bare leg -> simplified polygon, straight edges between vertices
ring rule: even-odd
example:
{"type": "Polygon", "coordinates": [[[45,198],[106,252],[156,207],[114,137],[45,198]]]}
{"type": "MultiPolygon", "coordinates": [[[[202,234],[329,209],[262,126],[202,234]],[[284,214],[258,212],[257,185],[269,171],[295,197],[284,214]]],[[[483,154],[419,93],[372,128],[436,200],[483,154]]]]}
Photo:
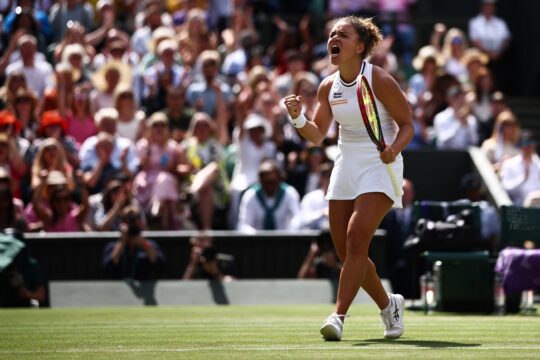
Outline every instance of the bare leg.
{"type": "Polygon", "coordinates": [[[361,195],[354,201],[330,201],[330,226],[337,254],[344,264],[341,274],[336,306],[336,313],[341,314],[346,314],[360,286],[363,286],[366,291],[381,309],[385,308],[388,303],[388,297],[376,272],[375,266],[368,257],[369,246],[373,235],[383,218],[392,205],[392,201],[382,193],[369,193],[361,195]]]}
{"type": "Polygon", "coordinates": [[[199,214],[201,222],[201,226],[202,230],[211,230],[214,210],[213,194],[214,192],[212,187],[219,173],[219,165],[215,162],[209,164],[198,172],[191,187],[192,191],[197,193],[199,201],[199,214]]]}

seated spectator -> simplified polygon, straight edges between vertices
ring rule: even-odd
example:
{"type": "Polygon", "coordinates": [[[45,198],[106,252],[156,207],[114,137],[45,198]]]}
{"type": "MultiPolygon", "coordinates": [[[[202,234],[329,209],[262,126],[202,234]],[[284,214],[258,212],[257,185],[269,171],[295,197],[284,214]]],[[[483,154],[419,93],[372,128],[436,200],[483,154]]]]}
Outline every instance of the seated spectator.
{"type": "Polygon", "coordinates": [[[481,148],[486,155],[489,161],[493,164],[495,171],[498,171],[502,163],[506,160],[514,156],[519,154],[520,150],[518,146],[520,131],[519,123],[515,115],[509,111],[503,111],[497,116],[491,137],[483,142],[481,148]]]}
{"type": "Polygon", "coordinates": [[[462,61],[464,53],[468,46],[465,34],[459,28],[450,28],[446,34],[443,43],[442,55],[444,56],[444,71],[454,76],[464,84],[468,78],[468,73],[466,67],[462,61]]]}
{"type": "Polygon", "coordinates": [[[131,87],[126,84],[119,84],[115,90],[114,101],[114,106],[118,112],[119,115],[117,125],[117,134],[121,137],[126,138],[135,143],[139,139],[142,137],[145,131],[145,122],[146,118],[144,113],[142,110],[138,110],[134,95],[131,87]]]}
{"type": "Polygon", "coordinates": [[[36,116],[39,104],[35,94],[30,89],[22,88],[16,91],[13,101],[12,113],[15,117],[20,127],[20,136],[31,142],[32,142],[36,136],[36,132],[38,128],[38,120],[36,116]]]}
{"type": "Polygon", "coordinates": [[[125,207],[130,206],[139,206],[137,199],[132,194],[132,188],[131,179],[121,172],[113,175],[111,180],[108,181],[103,191],[89,197],[89,210],[87,218],[87,223],[92,230],[97,231],[119,231],[120,223],[120,215],[125,207]]]}
{"type": "Polygon", "coordinates": [[[131,177],[137,172],[139,165],[139,158],[134,145],[132,141],[118,136],[116,130],[118,119],[118,112],[113,108],[105,108],[96,113],[95,119],[99,132],[97,135],[89,138],[82,144],[79,154],[81,163],[80,167],[85,173],[85,183],[93,194],[102,191],[106,181],[111,174],[121,171],[131,177]]]}
{"type": "Polygon", "coordinates": [[[303,197],[300,204],[300,210],[294,217],[292,221],[291,228],[296,229],[327,229],[329,225],[328,201],[325,197],[328,187],[333,166],[332,163],[327,162],[321,165],[319,170],[318,183],[316,188],[306,193],[303,197]]]}
{"type": "Polygon", "coordinates": [[[42,230],[48,232],[71,232],[84,231],[89,230],[85,224],[86,216],[88,209],[88,194],[85,186],[80,186],[82,180],[79,173],[77,181],[79,185],[81,200],[80,206],[74,202],[65,177],[61,171],[54,170],[50,172],[43,171],[39,174],[41,178],[40,184],[33,192],[32,197],[32,201],[27,207],[25,211],[29,230],[34,231],[42,230]],[[48,191],[43,190],[46,186],[48,191]]]}
{"type": "Polygon", "coordinates": [[[289,157],[287,176],[287,182],[297,190],[301,198],[308,193],[320,188],[319,185],[321,177],[322,164],[328,160],[322,147],[311,144],[307,144],[305,148],[301,152],[298,161],[292,161],[292,156],[289,157]]]}
{"type": "Polygon", "coordinates": [[[178,143],[170,138],[167,118],[164,113],[156,112],[148,119],[148,136],[139,140],[136,145],[138,155],[141,159],[140,172],[135,175],[134,182],[134,193],[146,213],[159,220],[161,229],[165,230],[178,229],[176,209],[179,198],[179,188],[176,176],[180,158],[178,143]]]}
{"type": "Polygon", "coordinates": [[[421,48],[418,52],[417,56],[413,59],[412,64],[417,73],[412,76],[409,81],[409,92],[415,95],[419,100],[427,92],[432,90],[435,81],[438,68],[442,65],[440,55],[436,48],[428,45],[421,48]]]}
{"type": "Polygon", "coordinates": [[[182,277],[183,280],[200,279],[223,281],[230,281],[236,279],[233,275],[235,269],[234,259],[231,255],[219,253],[218,252],[211,238],[206,236],[200,236],[198,237],[193,237],[190,241],[192,245],[190,260],[182,277]]]}
{"type": "Polygon", "coordinates": [[[104,108],[114,108],[114,96],[116,87],[120,84],[126,84],[131,87],[132,81],[131,68],[125,64],[117,61],[113,61],[107,63],[95,72],[92,78],[94,89],[90,94],[92,114],[104,108]]]}
{"type": "Polygon", "coordinates": [[[172,139],[179,143],[184,140],[195,110],[186,104],[185,94],[186,90],[183,86],[177,87],[169,86],[167,90],[165,102],[166,102],[166,107],[161,111],[167,115],[168,119],[169,130],[171,134],[172,139]]]}
{"type": "Polygon", "coordinates": [[[201,230],[209,230],[213,228],[213,224],[222,228],[227,226],[223,221],[215,221],[214,213],[218,209],[222,215],[227,208],[229,198],[226,185],[226,175],[222,166],[223,156],[223,148],[218,139],[218,132],[216,129],[218,126],[208,114],[199,112],[194,114],[187,136],[182,144],[186,159],[190,169],[190,175],[188,176],[189,190],[194,196],[197,202],[198,216],[201,230]]]}
{"type": "Polygon", "coordinates": [[[7,228],[14,228],[22,232],[26,231],[26,223],[24,215],[24,203],[13,195],[13,191],[14,185],[9,173],[5,167],[0,167],[0,230],[7,228]]]}
{"type": "Polygon", "coordinates": [[[91,108],[90,97],[90,93],[88,87],[83,85],[76,85],[73,90],[73,100],[70,105],[65,101],[66,97],[60,89],[58,96],[58,110],[61,117],[67,122],[66,135],[74,139],[78,148],[90,137],[96,135],[98,131],[91,108]]]}
{"type": "Polygon", "coordinates": [[[4,234],[0,235],[0,307],[38,307],[41,305],[46,305],[48,297],[47,292],[47,282],[36,259],[30,257],[24,243],[24,238],[22,233],[13,229],[4,229],[4,234]]]}
{"type": "Polygon", "coordinates": [[[301,267],[298,272],[298,279],[308,279],[312,278],[338,280],[341,272],[342,265],[335,252],[331,237],[329,232],[327,231],[321,233],[317,239],[311,243],[309,251],[301,267]]]}
{"type": "Polygon", "coordinates": [[[293,217],[300,211],[300,204],[298,192],[291,186],[282,181],[282,172],[279,166],[275,161],[269,160],[264,160],[259,167],[259,182],[248,189],[243,195],[240,204],[238,227],[239,231],[255,232],[258,230],[283,230],[289,228],[293,217]]]}
{"type": "Polygon", "coordinates": [[[142,216],[141,210],[135,206],[128,206],[123,209],[121,214],[120,233],[120,238],[116,241],[112,241],[106,244],[103,253],[103,265],[106,276],[112,279],[155,280],[159,278],[165,264],[165,259],[161,249],[157,243],[144,237],[142,231],[145,227],[142,216]]]}
{"type": "Polygon", "coordinates": [[[27,87],[26,80],[22,71],[17,71],[10,74],[5,81],[2,87],[0,87],[0,110],[8,109],[13,111],[14,107],[14,103],[16,94],[19,89],[26,89],[27,87]]]}
{"type": "Polygon", "coordinates": [[[528,194],[534,191],[540,190],[540,159],[536,152],[537,143],[529,130],[522,131],[519,146],[520,144],[521,153],[503,162],[500,169],[499,173],[503,187],[507,190],[510,197],[514,203],[519,206],[523,206],[524,201],[528,194]]]}
{"type": "Polygon", "coordinates": [[[15,197],[21,198],[21,194],[22,190],[20,184],[20,180],[25,176],[26,170],[26,166],[19,155],[13,138],[8,138],[5,133],[0,133],[0,166],[4,167],[9,174],[9,177],[13,180],[16,185],[13,189],[13,193],[15,197]]]}
{"type": "Polygon", "coordinates": [[[470,108],[465,99],[465,94],[459,85],[450,87],[447,91],[446,95],[449,106],[443,111],[437,114],[434,119],[434,128],[436,139],[437,149],[443,149],[466,150],[468,146],[475,146],[478,142],[478,127],[476,118],[470,112],[470,108]]]}
{"type": "Polygon", "coordinates": [[[69,189],[73,189],[74,185],[73,173],[73,169],[68,163],[63,149],[58,141],[53,138],[48,138],[39,143],[39,147],[36,155],[33,160],[31,171],[31,188],[34,192],[36,188],[41,187],[45,191],[45,187],[41,186],[44,179],[39,175],[45,170],[48,174],[52,171],[60,171],[66,179],[69,189]]]}

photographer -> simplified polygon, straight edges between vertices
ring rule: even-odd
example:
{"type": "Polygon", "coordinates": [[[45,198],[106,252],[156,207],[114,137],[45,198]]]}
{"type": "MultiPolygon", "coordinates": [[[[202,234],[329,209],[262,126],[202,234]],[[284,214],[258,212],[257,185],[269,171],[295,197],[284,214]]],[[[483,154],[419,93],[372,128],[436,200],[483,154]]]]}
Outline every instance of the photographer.
{"type": "Polygon", "coordinates": [[[337,280],[338,279],[341,271],[342,265],[337,256],[334,250],[331,237],[329,231],[322,231],[320,235],[311,243],[310,248],[301,267],[298,272],[298,279],[309,279],[311,278],[337,280]]]}
{"type": "Polygon", "coordinates": [[[141,210],[136,206],[131,205],[124,208],[121,213],[120,228],[120,237],[117,241],[109,242],[105,247],[103,257],[104,257],[103,264],[106,275],[110,278],[116,279],[129,278],[139,280],[153,280],[158,278],[164,265],[165,261],[162,251],[158,245],[153,241],[145,239],[142,233],[144,226],[144,222],[141,214],[141,210]]]}
{"type": "Polygon", "coordinates": [[[234,259],[231,255],[227,254],[218,253],[211,237],[202,235],[191,238],[192,249],[189,263],[183,275],[183,280],[200,279],[223,281],[230,281],[236,279],[233,275],[235,266],[234,259]]]}

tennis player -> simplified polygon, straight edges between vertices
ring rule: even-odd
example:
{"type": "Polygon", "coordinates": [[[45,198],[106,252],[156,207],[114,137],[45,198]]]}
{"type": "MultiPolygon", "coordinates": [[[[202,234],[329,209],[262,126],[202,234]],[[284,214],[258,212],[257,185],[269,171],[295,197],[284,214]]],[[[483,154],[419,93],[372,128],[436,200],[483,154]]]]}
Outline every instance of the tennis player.
{"type": "Polygon", "coordinates": [[[410,111],[406,99],[395,80],[381,68],[372,65],[365,60],[382,41],[380,30],[370,19],[348,16],[338,20],[331,31],[327,45],[332,64],[337,65],[339,71],[322,80],[317,93],[318,102],[313,118],[309,121],[302,112],[302,99],[295,94],[288,95],[284,100],[291,122],[305,139],[318,144],[324,139],[333,119],[339,123],[339,149],[326,197],[329,201],[329,216],[330,228],[336,251],[344,265],[341,272],[335,311],[325,320],[320,331],[325,340],[341,340],[344,318],[361,285],[380,309],[380,315],[385,325],[384,336],[388,338],[399,338],[404,332],[403,318],[404,298],[400,295],[386,293],[379,278],[374,264],[368,257],[368,251],[372,237],[386,213],[393,207],[402,207],[401,196],[395,193],[385,164],[392,164],[398,183],[403,183],[403,161],[400,153],[413,137],[413,128],[410,111]],[[384,136],[387,146],[380,154],[369,136],[363,121],[357,95],[357,83],[360,73],[366,77],[373,90],[384,136]]]}

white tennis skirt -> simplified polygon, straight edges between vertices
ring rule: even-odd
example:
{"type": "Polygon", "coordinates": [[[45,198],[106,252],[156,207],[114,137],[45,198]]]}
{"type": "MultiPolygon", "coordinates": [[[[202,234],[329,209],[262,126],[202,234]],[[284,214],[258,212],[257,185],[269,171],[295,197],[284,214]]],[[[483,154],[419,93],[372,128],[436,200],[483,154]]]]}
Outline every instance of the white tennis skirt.
{"type": "MultiPolygon", "coordinates": [[[[326,196],[326,200],[352,200],[365,193],[380,192],[388,196],[394,203],[393,207],[402,208],[402,197],[396,195],[393,188],[392,183],[387,171],[386,166],[381,160],[375,145],[371,142],[360,143],[338,143],[339,152],[335,160],[334,167],[332,172],[329,187],[326,196]]],[[[398,184],[402,184],[403,178],[403,159],[400,153],[392,164],[398,184]]]]}

